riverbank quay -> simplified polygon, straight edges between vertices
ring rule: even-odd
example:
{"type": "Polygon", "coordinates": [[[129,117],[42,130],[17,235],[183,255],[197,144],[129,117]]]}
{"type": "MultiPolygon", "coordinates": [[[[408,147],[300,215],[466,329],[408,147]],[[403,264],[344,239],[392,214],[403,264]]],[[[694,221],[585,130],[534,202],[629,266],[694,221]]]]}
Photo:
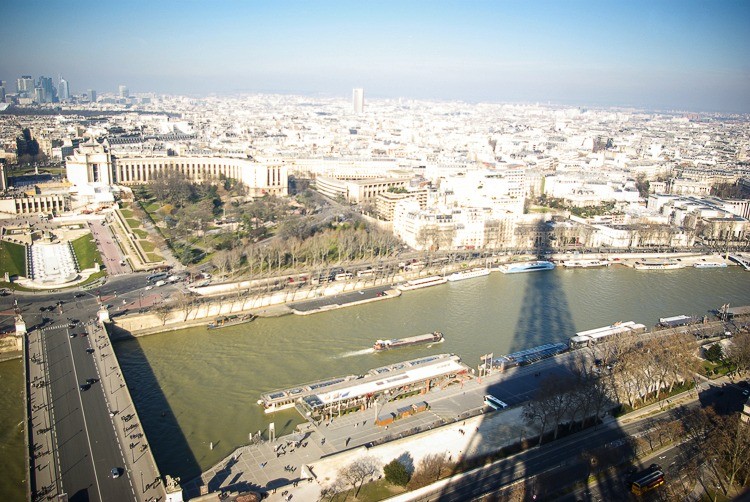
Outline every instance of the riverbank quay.
{"type": "Polygon", "coordinates": [[[522,404],[535,392],[540,380],[538,374],[561,377],[571,372],[575,359],[569,352],[528,366],[513,368],[481,378],[471,378],[443,387],[433,387],[427,392],[317,422],[309,421],[299,426],[294,434],[241,447],[199,477],[183,485],[187,498],[200,495],[202,486],[204,492],[236,491],[239,486],[268,492],[273,500],[281,500],[280,489],[289,490],[302,500],[317,500],[321,490],[335,481],[342,470],[358,459],[373,457],[381,466],[407,453],[415,466],[428,454],[446,452],[453,462],[487,455],[536,435],[535,431],[524,422],[522,404]],[[428,404],[427,410],[383,425],[376,424],[376,417],[395,415],[400,410],[423,402],[428,404]],[[488,412],[483,396],[490,393],[509,403],[509,408],[496,412],[488,412]]]}
{"type": "MultiPolygon", "coordinates": [[[[463,263],[452,267],[440,266],[409,272],[403,271],[386,279],[358,279],[351,281],[330,283],[323,285],[307,285],[276,291],[249,294],[242,286],[248,287],[249,281],[205,287],[211,289],[211,295],[201,297],[197,300],[189,297],[174,299],[168,310],[158,311],[154,305],[144,314],[135,313],[135,305],[128,315],[114,315],[114,321],[121,332],[112,336],[136,337],[204,325],[222,316],[250,314],[259,317],[274,317],[291,314],[303,315],[363,304],[372,301],[390,299],[399,296],[392,292],[396,284],[437,274],[446,274],[479,266],[494,267],[498,264],[537,258],[531,255],[502,255],[491,259],[487,258],[463,263]],[[224,292],[224,296],[211,296],[224,292]],[[384,293],[378,298],[377,293],[384,293]]],[[[687,266],[708,259],[718,262],[719,256],[700,253],[600,253],[580,254],[562,253],[549,256],[552,260],[561,261],[575,259],[605,259],[615,266],[633,267],[635,261],[647,259],[678,259],[687,266]]],[[[206,288],[188,288],[189,292],[195,293],[206,288]]]]}

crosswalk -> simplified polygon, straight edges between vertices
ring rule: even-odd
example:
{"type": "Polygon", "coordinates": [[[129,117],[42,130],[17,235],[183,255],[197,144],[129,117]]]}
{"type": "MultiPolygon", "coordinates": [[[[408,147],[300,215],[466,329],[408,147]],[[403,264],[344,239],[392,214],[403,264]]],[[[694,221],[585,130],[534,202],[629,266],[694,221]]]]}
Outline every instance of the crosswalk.
{"type": "Polygon", "coordinates": [[[68,327],[68,323],[60,323],[62,324],[57,324],[40,328],[39,331],[43,332],[56,330],[60,329],[64,329],[68,327]]]}

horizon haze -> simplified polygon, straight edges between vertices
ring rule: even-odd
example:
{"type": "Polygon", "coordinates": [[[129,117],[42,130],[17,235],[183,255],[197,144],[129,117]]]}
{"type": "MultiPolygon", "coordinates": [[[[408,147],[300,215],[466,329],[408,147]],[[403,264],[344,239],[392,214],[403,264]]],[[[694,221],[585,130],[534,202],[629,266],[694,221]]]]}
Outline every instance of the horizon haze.
{"type": "Polygon", "coordinates": [[[182,1],[107,3],[64,0],[60,2],[13,2],[5,7],[6,27],[0,34],[0,44],[7,49],[0,63],[0,75],[10,93],[21,75],[65,77],[74,94],[93,88],[101,92],[116,92],[118,85],[126,85],[134,93],[149,92],[193,95],[251,93],[286,93],[348,97],[353,87],[363,87],[368,98],[397,98],[502,102],[550,102],[555,104],[750,113],[750,34],[743,25],[750,17],[750,3],[741,1],[617,2],[583,0],[567,2],[379,2],[271,3],[218,1],[214,2],[182,1]]]}

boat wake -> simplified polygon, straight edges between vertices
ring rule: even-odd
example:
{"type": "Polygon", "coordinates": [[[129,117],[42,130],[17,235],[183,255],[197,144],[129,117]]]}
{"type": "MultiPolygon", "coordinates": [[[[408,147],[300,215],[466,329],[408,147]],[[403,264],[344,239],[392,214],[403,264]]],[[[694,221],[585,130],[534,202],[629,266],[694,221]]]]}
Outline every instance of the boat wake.
{"type": "Polygon", "coordinates": [[[363,349],[354,351],[346,352],[339,356],[339,358],[345,358],[349,357],[365,355],[374,353],[375,352],[373,348],[366,348],[368,349],[363,349]]]}

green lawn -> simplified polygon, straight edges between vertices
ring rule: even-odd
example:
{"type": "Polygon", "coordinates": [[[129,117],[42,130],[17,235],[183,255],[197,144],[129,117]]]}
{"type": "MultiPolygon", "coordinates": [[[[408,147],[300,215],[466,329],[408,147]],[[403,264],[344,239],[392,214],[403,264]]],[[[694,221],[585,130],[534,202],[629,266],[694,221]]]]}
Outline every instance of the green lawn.
{"type": "Polygon", "coordinates": [[[0,241],[0,281],[5,272],[7,272],[11,278],[15,275],[25,276],[26,272],[26,268],[25,247],[21,245],[4,241],[0,241]]]}
{"type": "Polygon", "coordinates": [[[151,203],[142,204],[142,206],[147,212],[152,213],[152,214],[156,212],[161,208],[161,204],[160,204],[156,202],[149,202],[151,203]]]}
{"type": "Polygon", "coordinates": [[[120,212],[124,218],[132,218],[134,215],[133,211],[129,209],[120,209],[120,212]]]}
{"type": "Polygon", "coordinates": [[[94,242],[93,236],[90,233],[72,241],[72,245],[81,269],[93,268],[95,261],[102,265],[102,260],[99,252],[94,242]]]}
{"type": "Polygon", "coordinates": [[[146,256],[150,263],[151,262],[158,262],[163,260],[162,256],[156,253],[147,253],[146,256]]]}
{"type": "Polygon", "coordinates": [[[137,229],[141,227],[140,221],[131,218],[127,218],[126,221],[131,229],[137,229]]]}
{"type": "Polygon", "coordinates": [[[144,251],[147,253],[151,253],[151,252],[155,251],[156,247],[152,242],[145,240],[140,240],[139,243],[144,251]]]}
{"type": "Polygon", "coordinates": [[[405,488],[393,485],[383,478],[372,482],[363,484],[358,495],[354,498],[355,490],[351,489],[344,492],[337,494],[330,499],[331,502],[343,502],[347,500],[354,502],[375,502],[384,500],[406,492],[405,488]]]}
{"type": "Polygon", "coordinates": [[[133,233],[140,239],[147,239],[149,234],[144,230],[138,228],[134,228],[133,230],[132,228],[133,233]]]}

